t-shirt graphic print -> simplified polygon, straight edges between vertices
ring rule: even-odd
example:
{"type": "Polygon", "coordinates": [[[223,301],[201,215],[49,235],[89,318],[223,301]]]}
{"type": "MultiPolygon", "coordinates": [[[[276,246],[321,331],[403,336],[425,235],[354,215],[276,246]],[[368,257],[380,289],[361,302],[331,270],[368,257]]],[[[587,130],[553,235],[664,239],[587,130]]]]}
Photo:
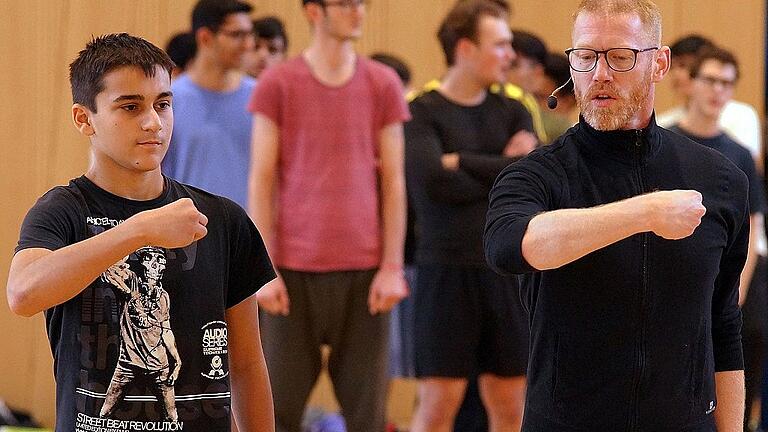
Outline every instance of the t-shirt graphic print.
{"type": "Polygon", "coordinates": [[[110,418],[117,404],[123,397],[127,386],[137,376],[146,376],[151,383],[152,392],[161,403],[162,414],[165,420],[178,421],[178,416],[175,405],[174,384],[179,374],[181,363],[170,322],[170,307],[168,294],[162,287],[162,277],[166,264],[165,254],[161,248],[147,247],[136,251],[136,259],[131,260],[127,257],[110,267],[101,277],[116,289],[117,294],[123,298],[120,326],[120,349],[118,363],[107,390],[105,401],[100,411],[100,417],[110,418]],[[143,270],[143,275],[139,276],[130,268],[131,261],[138,261],[143,270]]]}

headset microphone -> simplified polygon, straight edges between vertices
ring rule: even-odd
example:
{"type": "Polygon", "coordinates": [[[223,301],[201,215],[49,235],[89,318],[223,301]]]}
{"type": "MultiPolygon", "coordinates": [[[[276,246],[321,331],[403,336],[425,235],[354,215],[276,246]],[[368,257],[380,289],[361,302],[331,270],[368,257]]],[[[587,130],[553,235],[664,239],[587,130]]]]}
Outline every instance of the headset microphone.
{"type": "Polygon", "coordinates": [[[547,98],[547,106],[550,110],[554,110],[557,106],[558,102],[557,98],[555,95],[558,93],[572,81],[572,77],[568,77],[570,78],[562,85],[554,90],[547,98]]]}

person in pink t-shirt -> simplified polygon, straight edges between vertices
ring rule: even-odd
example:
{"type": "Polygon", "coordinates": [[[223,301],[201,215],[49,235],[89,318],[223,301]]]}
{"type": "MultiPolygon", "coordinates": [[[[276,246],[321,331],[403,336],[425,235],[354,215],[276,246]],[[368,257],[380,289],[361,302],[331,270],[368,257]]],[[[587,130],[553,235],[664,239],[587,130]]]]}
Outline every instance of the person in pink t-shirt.
{"type": "Polygon", "coordinates": [[[321,369],[321,345],[330,345],[329,372],[349,431],[374,432],[384,430],[386,397],[389,312],[407,293],[402,267],[405,224],[405,197],[402,123],[410,118],[397,75],[387,67],[356,54],[352,42],[360,37],[366,7],[362,0],[303,0],[304,12],[313,30],[310,45],[301,55],[265,71],[254,92],[249,108],[254,114],[252,158],[249,186],[249,211],[261,231],[280,276],[257,293],[263,312],[262,335],[275,401],[277,431],[300,431],[303,408],[321,369]]]}

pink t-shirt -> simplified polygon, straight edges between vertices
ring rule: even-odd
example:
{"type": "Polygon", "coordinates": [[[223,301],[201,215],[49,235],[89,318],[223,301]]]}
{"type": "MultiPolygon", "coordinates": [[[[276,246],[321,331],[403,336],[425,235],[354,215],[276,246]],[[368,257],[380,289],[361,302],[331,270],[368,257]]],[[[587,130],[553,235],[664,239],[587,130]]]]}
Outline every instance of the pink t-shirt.
{"type": "Polygon", "coordinates": [[[279,143],[277,216],[272,254],[275,266],[296,270],[321,272],[366,269],[378,267],[381,256],[381,231],[377,160],[379,132],[386,126],[409,119],[409,112],[403,96],[401,84],[395,73],[387,67],[358,55],[354,76],[340,88],[324,85],[315,78],[304,58],[300,56],[267,70],[257,84],[249,105],[250,111],[270,118],[279,127],[279,143]]]}

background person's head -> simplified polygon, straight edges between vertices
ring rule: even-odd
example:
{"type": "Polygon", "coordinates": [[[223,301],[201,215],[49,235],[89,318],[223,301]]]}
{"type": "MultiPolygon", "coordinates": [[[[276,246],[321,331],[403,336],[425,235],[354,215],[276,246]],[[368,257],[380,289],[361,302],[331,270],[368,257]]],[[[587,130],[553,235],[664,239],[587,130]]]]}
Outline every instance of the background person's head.
{"type": "Polygon", "coordinates": [[[196,47],[194,34],[187,32],[178,33],[171,38],[168,42],[165,50],[176,65],[173,71],[173,78],[185,71],[189,63],[194,57],[196,53],[196,47]]]}
{"type": "Polygon", "coordinates": [[[467,0],[458,3],[449,11],[439,28],[438,37],[444,52],[447,65],[451,67],[458,67],[470,74],[483,86],[505,81],[514,55],[511,45],[511,33],[507,24],[507,12],[495,2],[488,0],[467,0]]]}
{"type": "Polygon", "coordinates": [[[658,8],[651,0],[583,0],[575,13],[572,36],[574,48],[567,51],[572,72],[575,92],[581,113],[589,124],[599,130],[633,129],[646,127],[653,111],[655,84],[665,76],[669,69],[669,48],[660,46],[661,34],[661,16],[658,8]]]}
{"type": "Polygon", "coordinates": [[[689,71],[692,64],[699,53],[703,50],[709,48],[714,47],[714,43],[710,40],[702,36],[695,34],[691,34],[678,39],[670,46],[671,54],[671,64],[670,75],[672,87],[676,94],[684,100],[688,97],[690,83],[690,76],[689,71]]]}
{"type": "Polygon", "coordinates": [[[548,50],[544,41],[532,33],[521,30],[512,30],[512,46],[515,52],[515,57],[512,61],[510,71],[508,75],[510,82],[520,87],[525,91],[532,94],[536,92],[540,85],[540,81],[544,74],[544,64],[546,60],[548,50]]]}
{"type": "Polygon", "coordinates": [[[407,64],[402,60],[394,55],[383,53],[374,53],[369,57],[373,60],[388,66],[396,72],[402,84],[403,84],[404,94],[408,94],[412,90],[410,86],[411,84],[411,71],[407,64]]]}
{"type": "Polygon", "coordinates": [[[547,98],[556,89],[562,85],[566,85],[556,95],[558,99],[558,103],[555,112],[568,116],[572,110],[576,107],[576,101],[572,82],[568,82],[571,73],[567,57],[560,53],[551,52],[547,54],[544,64],[544,73],[538,89],[534,94],[541,107],[547,109],[547,98]]]}
{"type": "Polygon", "coordinates": [[[266,69],[280,63],[285,60],[288,48],[288,38],[283,24],[277,17],[271,16],[267,16],[253,21],[253,31],[255,38],[255,44],[254,49],[247,54],[245,71],[250,75],[257,78],[266,69]]]}
{"type": "Polygon", "coordinates": [[[252,31],[252,23],[249,14],[253,8],[248,4],[237,0],[200,0],[195,6],[192,13],[192,30],[194,34],[197,47],[197,58],[202,58],[207,65],[218,67],[225,70],[242,69],[246,52],[252,49],[255,43],[252,31]]]}
{"type": "Polygon", "coordinates": [[[171,107],[171,73],[175,65],[165,52],[142,38],[121,33],[101,36],[91,40],[70,65],[70,80],[73,98],[72,119],[77,129],[91,141],[91,165],[89,172],[100,170],[121,170],[133,172],[144,172],[158,169],[167,149],[173,129],[173,115],[171,107]]]}
{"type": "Polygon", "coordinates": [[[302,0],[305,14],[309,22],[315,37],[328,38],[343,42],[354,41],[362,37],[362,29],[368,0],[302,0]]]}
{"type": "Polygon", "coordinates": [[[689,67],[689,76],[691,80],[689,97],[687,106],[689,111],[712,121],[717,121],[726,103],[732,99],[735,87],[739,77],[739,67],[735,56],[730,52],[724,49],[711,46],[699,52],[689,67]]]}

